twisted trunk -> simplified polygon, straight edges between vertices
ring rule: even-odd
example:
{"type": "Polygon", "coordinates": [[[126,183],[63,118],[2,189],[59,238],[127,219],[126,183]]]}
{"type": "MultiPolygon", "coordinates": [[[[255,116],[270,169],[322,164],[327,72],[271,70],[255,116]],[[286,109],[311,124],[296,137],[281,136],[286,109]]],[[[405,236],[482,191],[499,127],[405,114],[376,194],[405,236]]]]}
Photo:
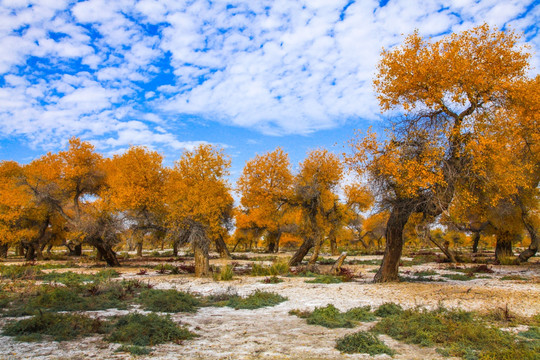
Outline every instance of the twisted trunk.
{"type": "Polygon", "coordinates": [[[222,259],[231,259],[231,255],[225,242],[221,234],[215,238],[215,244],[216,248],[222,259]]]}
{"type": "Polygon", "coordinates": [[[374,278],[374,282],[382,283],[383,282],[398,281],[398,275],[399,263],[402,252],[403,244],[403,234],[404,228],[408,220],[412,213],[412,208],[404,206],[394,206],[391,212],[387,223],[386,234],[386,246],[382,264],[374,278]]]}
{"type": "Polygon", "coordinates": [[[96,241],[92,244],[97,250],[100,258],[106,261],[107,265],[113,267],[117,267],[121,266],[117,258],[116,254],[113,250],[111,246],[100,241],[96,241]]]}
{"type": "Polygon", "coordinates": [[[478,252],[478,247],[480,239],[480,232],[474,232],[473,240],[472,253],[475,254],[478,252]]]}
{"type": "Polygon", "coordinates": [[[0,258],[7,258],[9,246],[6,242],[6,244],[0,244],[0,258]]]}
{"type": "Polygon", "coordinates": [[[309,251],[314,245],[314,239],[311,237],[306,237],[303,242],[299,248],[290,260],[289,262],[289,266],[298,266],[309,251]]]}

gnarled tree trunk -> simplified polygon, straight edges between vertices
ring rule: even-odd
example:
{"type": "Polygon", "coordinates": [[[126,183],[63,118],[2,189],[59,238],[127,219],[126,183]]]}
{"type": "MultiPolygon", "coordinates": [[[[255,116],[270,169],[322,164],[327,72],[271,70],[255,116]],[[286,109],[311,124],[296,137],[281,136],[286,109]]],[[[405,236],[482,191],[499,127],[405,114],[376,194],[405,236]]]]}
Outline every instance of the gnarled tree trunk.
{"type": "Polygon", "coordinates": [[[496,234],[496,238],[497,242],[496,243],[495,256],[496,260],[500,262],[502,259],[512,257],[514,256],[512,249],[512,241],[514,237],[512,233],[508,231],[498,231],[496,234]]]}
{"type": "Polygon", "coordinates": [[[215,238],[215,243],[216,249],[220,255],[221,259],[231,259],[231,255],[225,242],[221,234],[215,238]]]}
{"type": "Polygon", "coordinates": [[[386,247],[381,266],[376,274],[374,278],[374,282],[384,282],[397,281],[398,279],[399,263],[401,257],[403,245],[403,234],[404,228],[412,212],[412,209],[405,206],[394,206],[391,212],[387,223],[386,232],[386,247]]]}
{"type": "Polygon", "coordinates": [[[289,266],[296,266],[300,264],[303,259],[314,245],[314,239],[310,236],[304,240],[299,248],[290,260],[289,262],[289,266]]]}
{"type": "Polygon", "coordinates": [[[107,265],[113,267],[117,267],[121,266],[117,258],[116,254],[113,250],[112,247],[100,241],[96,241],[93,245],[97,250],[101,258],[102,259],[106,261],[107,265]]]}
{"type": "Polygon", "coordinates": [[[6,244],[0,244],[0,258],[7,258],[9,246],[6,242],[6,244]]]}
{"type": "Polygon", "coordinates": [[[476,232],[475,230],[473,237],[473,240],[472,253],[475,254],[478,252],[478,247],[480,239],[480,232],[476,232]]]}

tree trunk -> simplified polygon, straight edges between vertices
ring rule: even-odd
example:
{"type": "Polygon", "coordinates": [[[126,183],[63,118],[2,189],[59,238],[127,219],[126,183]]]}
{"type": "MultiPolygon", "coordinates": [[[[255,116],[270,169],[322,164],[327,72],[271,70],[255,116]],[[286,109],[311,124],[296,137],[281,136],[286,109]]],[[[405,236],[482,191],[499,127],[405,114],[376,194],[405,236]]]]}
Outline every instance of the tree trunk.
{"type": "Polygon", "coordinates": [[[16,248],[16,256],[25,256],[25,252],[24,245],[23,246],[22,242],[19,242],[16,248]]]}
{"type": "Polygon", "coordinates": [[[300,264],[303,259],[314,245],[314,241],[312,237],[307,237],[303,242],[299,248],[290,260],[289,262],[289,266],[296,266],[300,264]]]}
{"type": "Polygon", "coordinates": [[[173,245],[173,256],[176,257],[178,256],[178,249],[179,245],[178,241],[174,241],[172,245],[173,245]]]}
{"type": "Polygon", "coordinates": [[[320,238],[315,242],[315,244],[312,255],[309,260],[308,265],[314,265],[316,262],[319,256],[320,250],[324,239],[320,238]]]}
{"type": "Polygon", "coordinates": [[[193,246],[195,265],[195,276],[198,277],[208,276],[210,274],[209,267],[209,260],[208,251],[204,246],[200,246],[199,242],[193,242],[193,246]]]}
{"type": "Polygon", "coordinates": [[[231,259],[231,255],[223,238],[221,234],[215,238],[215,244],[216,248],[222,259],[227,259],[227,260],[231,259]]]}
{"type": "Polygon", "coordinates": [[[143,244],[143,240],[141,238],[141,240],[137,242],[136,247],[137,251],[136,253],[137,257],[142,257],[143,244]]]}
{"type": "Polygon", "coordinates": [[[36,256],[35,251],[35,249],[31,244],[27,246],[26,247],[27,250],[25,256],[25,260],[30,261],[35,260],[36,256]]]}
{"type": "Polygon", "coordinates": [[[457,262],[456,258],[454,254],[449,248],[449,243],[445,241],[445,245],[443,247],[441,244],[431,237],[431,234],[429,233],[429,229],[426,229],[426,232],[425,237],[434,244],[443,252],[450,262],[455,263],[457,262]]]}
{"type": "Polygon", "coordinates": [[[77,244],[74,246],[73,255],[76,256],[81,256],[82,254],[82,244],[77,244]]]}
{"type": "Polygon", "coordinates": [[[280,244],[280,240],[282,235],[282,231],[279,231],[277,236],[276,239],[274,253],[278,253],[279,252],[280,244]]]}
{"type": "Polygon", "coordinates": [[[333,275],[338,275],[341,271],[342,266],[347,255],[347,253],[346,252],[342,252],[341,254],[334,264],[333,264],[331,269],[330,272],[333,275]]]}
{"type": "Polygon", "coordinates": [[[478,252],[478,247],[480,239],[480,232],[474,232],[473,240],[472,253],[475,254],[478,252]]]}
{"type": "Polygon", "coordinates": [[[331,255],[334,256],[338,255],[337,242],[337,240],[335,236],[333,235],[329,237],[330,245],[331,255]]]}
{"type": "Polygon", "coordinates": [[[508,258],[514,256],[512,249],[512,245],[513,235],[510,231],[499,231],[496,235],[496,240],[497,238],[495,253],[496,260],[500,262],[504,258],[508,258]]]}
{"type": "Polygon", "coordinates": [[[386,232],[386,247],[381,266],[375,276],[373,281],[380,283],[385,282],[398,281],[399,263],[403,247],[403,234],[404,228],[412,212],[412,209],[401,206],[394,206],[391,212],[387,223],[386,232]]]}
{"type": "Polygon", "coordinates": [[[116,254],[112,249],[112,247],[106,244],[96,244],[93,246],[95,246],[98,252],[101,256],[101,258],[105,260],[108,266],[114,267],[118,267],[121,266],[117,258],[116,254]]]}
{"type": "Polygon", "coordinates": [[[528,248],[519,254],[518,259],[521,262],[525,262],[536,254],[540,245],[540,236],[538,235],[538,231],[534,224],[531,220],[528,213],[528,209],[519,201],[522,211],[522,219],[523,223],[529,234],[531,242],[528,248]]]}
{"type": "Polygon", "coordinates": [[[51,255],[51,251],[53,247],[53,246],[54,245],[50,244],[47,246],[47,250],[46,251],[48,255],[51,255]]]}
{"type": "Polygon", "coordinates": [[[34,243],[32,247],[35,249],[36,259],[39,260],[43,260],[43,254],[41,250],[42,248],[39,243],[34,243]]]}
{"type": "Polygon", "coordinates": [[[9,246],[6,242],[6,244],[0,244],[0,258],[7,258],[8,254],[9,246]]]}

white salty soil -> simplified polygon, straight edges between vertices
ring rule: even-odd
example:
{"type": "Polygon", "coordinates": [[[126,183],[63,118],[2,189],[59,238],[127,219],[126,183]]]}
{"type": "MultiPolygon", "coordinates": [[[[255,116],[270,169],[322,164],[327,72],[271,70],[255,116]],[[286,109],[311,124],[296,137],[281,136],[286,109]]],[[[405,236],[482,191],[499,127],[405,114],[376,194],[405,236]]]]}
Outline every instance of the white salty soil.
{"type": "MultiPolygon", "coordinates": [[[[253,310],[236,310],[226,307],[200,308],[196,314],[175,314],[171,317],[200,336],[180,344],[166,344],[154,346],[151,355],[136,357],[140,359],[237,359],[392,359],[387,355],[370,356],[365,354],[346,355],[334,349],[336,339],[346,334],[369,329],[374,323],[366,323],[354,329],[328,329],[320,326],[308,325],[305,320],[288,314],[293,309],[312,310],[316,307],[332,304],[341,310],[368,305],[375,307],[386,302],[396,302],[405,307],[423,306],[431,309],[441,305],[450,308],[484,311],[508,307],[513,314],[530,316],[540,312],[540,269],[537,264],[520,267],[492,266],[495,273],[483,275],[487,278],[464,281],[429,282],[384,284],[370,284],[375,266],[348,266],[364,277],[359,281],[335,284],[317,284],[305,283],[306,278],[293,278],[283,277],[284,282],[276,284],[265,284],[260,281],[265,277],[236,276],[234,281],[219,282],[182,275],[159,275],[151,269],[146,275],[136,275],[138,268],[119,268],[123,278],[136,278],[152,284],[158,289],[174,289],[205,295],[234,292],[244,296],[258,289],[275,292],[289,299],[277,306],[253,310]],[[518,275],[526,277],[529,281],[500,281],[503,275],[518,275]]],[[[107,343],[97,336],[67,342],[19,343],[8,337],[0,336],[0,359],[131,359],[132,355],[114,352],[120,345],[107,343]]],[[[445,359],[433,349],[404,344],[382,334],[380,339],[397,352],[393,359],[445,359]]],[[[407,271],[434,270],[441,274],[452,273],[445,265],[431,263],[402,269],[407,271]]],[[[125,311],[109,310],[88,313],[94,316],[108,316],[127,313],[125,311]]],[[[0,326],[5,323],[6,319],[0,319],[0,326]]]]}

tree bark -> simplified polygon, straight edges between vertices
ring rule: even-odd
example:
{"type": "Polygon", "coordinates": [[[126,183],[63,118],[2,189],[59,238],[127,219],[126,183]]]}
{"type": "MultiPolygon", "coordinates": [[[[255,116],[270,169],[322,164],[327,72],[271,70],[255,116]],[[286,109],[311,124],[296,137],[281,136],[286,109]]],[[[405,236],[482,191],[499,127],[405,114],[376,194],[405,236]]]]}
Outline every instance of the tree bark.
{"type": "Polygon", "coordinates": [[[81,256],[82,254],[82,244],[76,244],[74,247],[73,251],[73,255],[76,256],[81,256]]]}
{"type": "Polygon", "coordinates": [[[16,255],[19,256],[25,256],[25,249],[23,244],[21,243],[23,242],[19,242],[16,248],[16,255]]]}
{"type": "Polygon", "coordinates": [[[347,253],[346,252],[342,252],[338,259],[336,261],[332,266],[331,270],[330,271],[331,274],[336,275],[340,273],[341,271],[342,266],[347,255],[347,253]]]}
{"type": "Polygon", "coordinates": [[[195,265],[195,276],[198,277],[208,276],[210,274],[209,267],[209,261],[208,250],[201,246],[198,242],[193,242],[193,246],[195,265]]]}
{"type": "Polygon", "coordinates": [[[447,241],[444,246],[442,245],[434,239],[432,238],[430,232],[429,234],[429,229],[426,229],[426,232],[425,237],[434,244],[443,252],[450,262],[455,263],[457,262],[456,258],[453,252],[449,249],[448,245],[449,245],[447,241]]]}
{"type": "Polygon", "coordinates": [[[331,255],[334,256],[338,255],[337,242],[337,240],[335,236],[333,235],[329,238],[331,255]]]}
{"type": "Polygon", "coordinates": [[[322,238],[318,238],[315,242],[312,255],[309,260],[308,265],[314,265],[316,262],[319,256],[319,255],[323,240],[322,238]]]}
{"type": "Polygon", "coordinates": [[[143,244],[143,240],[141,239],[137,242],[136,247],[137,251],[136,255],[139,257],[142,257],[143,244]]]}
{"type": "Polygon", "coordinates": [[[475,254],[478,252],[478,247],[480,239],[480,232],[474,232],[473,240],[472,253],[475,254]]]}
{"type": "Polygon", "coordinates": [[[0,258],[7,258],[9,247],[10,246],[6,243],[4,244],[0,244],[0,258]]]}
{"type": "Polygon", "coordinates": [[[107,265],[113,267],[117,267],[121,266],[117,258],[116,254],[113,250],[111,246],[104,244],[100,243],[102,244],[93,244],[96,248],[102,259],[106,261],[107,265]]]}
{"type": "Polygon", "coordinates": [[[496,241],[497,239],[495,253],[496,260],[500,262],[504,258],[513,257],[514,255],[512,249],[512,244],[513,234],[508,231],[499,231],[496,235],[496,241]]]}
{"type": "Polygon", "coordinates": [[[219,253],[221,258],[224,259],[231,259],[231,255],[223,238],[221,234],[215,238],[215,245],[217,250],[219,253]]]}
{"type": "Polygon", "coordinates": [[[276,239],[274,253],[278,253],[279,252],[280,244],[280,240],[282,235],[282,231],[279,231],[277,236],[276,239]]]}
{"type": "Polygon", "coordinates": [[[296,266],[300,264],[303,259],[314,245],[314,239],[311,237],[307,237],[303,242],[299,248],[290,260],[289,262],[289,266],[296,266]]]}
{"type": "Polygon", "coordinates": [[[540,246],[540,237],[538,233],[538,230],[530,219],[528,209],[524,206],[522,202],[519,202],[522,212],[522,219],[523,223],[529,234],[531,242],[528,248],[521,252],[517,259],[521,262],[525,262],[536,254],[540,246]]]}
{"type": "Polygon", "coordinates": [[[27,252],[26,250],[25,259],[26,261],[30,261],[35,260],[36,256],[35,249],[32,245],[33,244],[28,244],[30,245],[26,246],[27,252]]]}
{"type": "Polygon", "coordinates": [[[373,281],[379,283],[385,282],[398,281],[399,263],[403,247],[403,230],[412,212],[412,209],[405,206],[394,206],[391,212],[388,220],[385,234],[386,238],[386,247],[381,266],[376,274],[373,281]]]}

